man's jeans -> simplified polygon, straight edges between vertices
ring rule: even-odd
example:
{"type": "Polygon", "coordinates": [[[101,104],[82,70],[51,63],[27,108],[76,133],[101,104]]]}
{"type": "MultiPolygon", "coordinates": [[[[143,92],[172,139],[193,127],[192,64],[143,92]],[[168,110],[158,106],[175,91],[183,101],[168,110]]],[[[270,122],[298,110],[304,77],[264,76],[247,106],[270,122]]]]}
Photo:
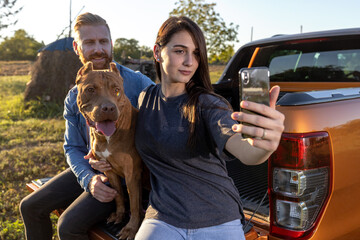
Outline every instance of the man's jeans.
{"type": "Polygon", "coordinates": [[[70,240],[75,239],[77,240],[88,239],[87,231],[95,224],[105,219],[110,216],[111,212],[115,210],[115,206],[114,201],[107,203],[102,203],[97,200],[89,193],[84,191],[80,186],[71,170],[67,169],[53,178],[39,189],[23,199],[20,204],[20,212],[24,223],[26,235],[26,239],[31,240],[52,240],[52,226],[50,218],[50,214],[53,210],[61,208],[66,209],[59,218],[58,223],[58,235],[60,239],[70,240]]]}

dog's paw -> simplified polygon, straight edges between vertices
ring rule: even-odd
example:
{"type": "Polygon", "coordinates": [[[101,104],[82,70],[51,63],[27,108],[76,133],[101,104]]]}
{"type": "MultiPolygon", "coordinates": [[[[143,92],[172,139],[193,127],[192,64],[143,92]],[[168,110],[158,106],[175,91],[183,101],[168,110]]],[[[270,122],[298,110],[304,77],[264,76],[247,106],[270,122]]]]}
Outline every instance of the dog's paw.
{"type": "Polygon", "coordinates": [[[117,235],[118,238],[119,236],[119,239],[126,239],[126,240],[130,239],[134,239],[136,234],[139,229],[141,223],[139,218],[132,215],[132,216],[129,221],[121,230],[117,235]]]}
{"type": "Polygon", "coordinates": [[[124,217],[124,213],[119,213],[113,212],[107,220],[107,223],[112,223],[113,221],[115,225],[116,224],[121,223],[124,217]]]}
{"type": "Polygon", "coordinates": [[[122,228],[122,229],[117,236],[119,239],[124,240],[131,240],[135,239],[135,236],[137,232],[137,229],[131,228],[133,227],[129,227],[128,224],[126,226],[122,228]]]}

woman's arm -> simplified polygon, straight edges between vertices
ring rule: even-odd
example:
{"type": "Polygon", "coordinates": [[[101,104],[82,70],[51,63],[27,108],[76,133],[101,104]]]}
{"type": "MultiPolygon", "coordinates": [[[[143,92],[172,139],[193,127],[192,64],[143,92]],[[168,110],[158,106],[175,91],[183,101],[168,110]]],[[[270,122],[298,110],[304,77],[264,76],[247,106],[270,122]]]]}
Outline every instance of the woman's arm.
{"type": "Polygon", "coordinates": [[[233,119],[242,122],[246,122],[257,126],[251,126],[240,124],[233,125],[232,130],[237,133],[229,138],[225,146],[226,150],[243,162],[244,164],[251,165],[255,165],[260,164],[268,159],[268,158],[278,147],[284,127],[284,115],[275,109],[276,101],[278,97],[280,90],[279,86],[274,86],[270,91],[270,107],[261,104],[245,101],[241,102],[241,107],[256,112],[260,113],[264,116],[239,112],[235,112],[231,115],[233,119]],[[243,139],[241,135],[243,133],[256,137],[243,139]]]}

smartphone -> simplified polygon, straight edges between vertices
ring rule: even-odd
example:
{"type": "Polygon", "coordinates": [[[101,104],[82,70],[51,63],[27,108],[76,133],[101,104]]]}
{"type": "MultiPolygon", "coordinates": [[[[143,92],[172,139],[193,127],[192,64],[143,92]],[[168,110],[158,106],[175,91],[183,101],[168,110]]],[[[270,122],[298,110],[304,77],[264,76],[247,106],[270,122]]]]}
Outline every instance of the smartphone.
{"type": "MultiPolygon", "coordinates": [[[[269,106],[269,79],[270,73],[267,67],[253,67],[251,68],[244,68],[240,69],[239,74],[239,97],[240,101],[239,103],[243,100],[264,104],[269,106]]],[[[253,114],[257,114],[262,115],[245,109],[243,109],[240,107],[240,111],[253,114]]],[[[254,137],[246,134],[242,134],[243,138],[252,138],[254,137]]],[[[247,123],[242,123],[245,125],[252,125],[247,123]]]]}

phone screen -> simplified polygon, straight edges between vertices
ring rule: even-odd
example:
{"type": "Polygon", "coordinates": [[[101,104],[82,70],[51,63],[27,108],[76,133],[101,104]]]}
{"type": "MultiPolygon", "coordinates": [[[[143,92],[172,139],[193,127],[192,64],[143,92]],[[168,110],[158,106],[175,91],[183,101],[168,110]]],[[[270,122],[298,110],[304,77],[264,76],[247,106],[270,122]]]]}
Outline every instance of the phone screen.
{"type": "MultiPolygon", "coordinates": [[[[239,74],[239,97],[240,101],[239,103],[243,100],[259,103],[269,106],[269,77],[270,73],[267,67],[254,67],[252,68],[244,68],[240,69],[239,74]]],[[[240,111],[253,114],[259,114],[254,112],[243,109],[240,106],[240,111]]],[[[254,137],[245,134],[242,135],[245,138],[254,137]]],[[[250,125],[246,123],[242,124],[250,125]]]]}

